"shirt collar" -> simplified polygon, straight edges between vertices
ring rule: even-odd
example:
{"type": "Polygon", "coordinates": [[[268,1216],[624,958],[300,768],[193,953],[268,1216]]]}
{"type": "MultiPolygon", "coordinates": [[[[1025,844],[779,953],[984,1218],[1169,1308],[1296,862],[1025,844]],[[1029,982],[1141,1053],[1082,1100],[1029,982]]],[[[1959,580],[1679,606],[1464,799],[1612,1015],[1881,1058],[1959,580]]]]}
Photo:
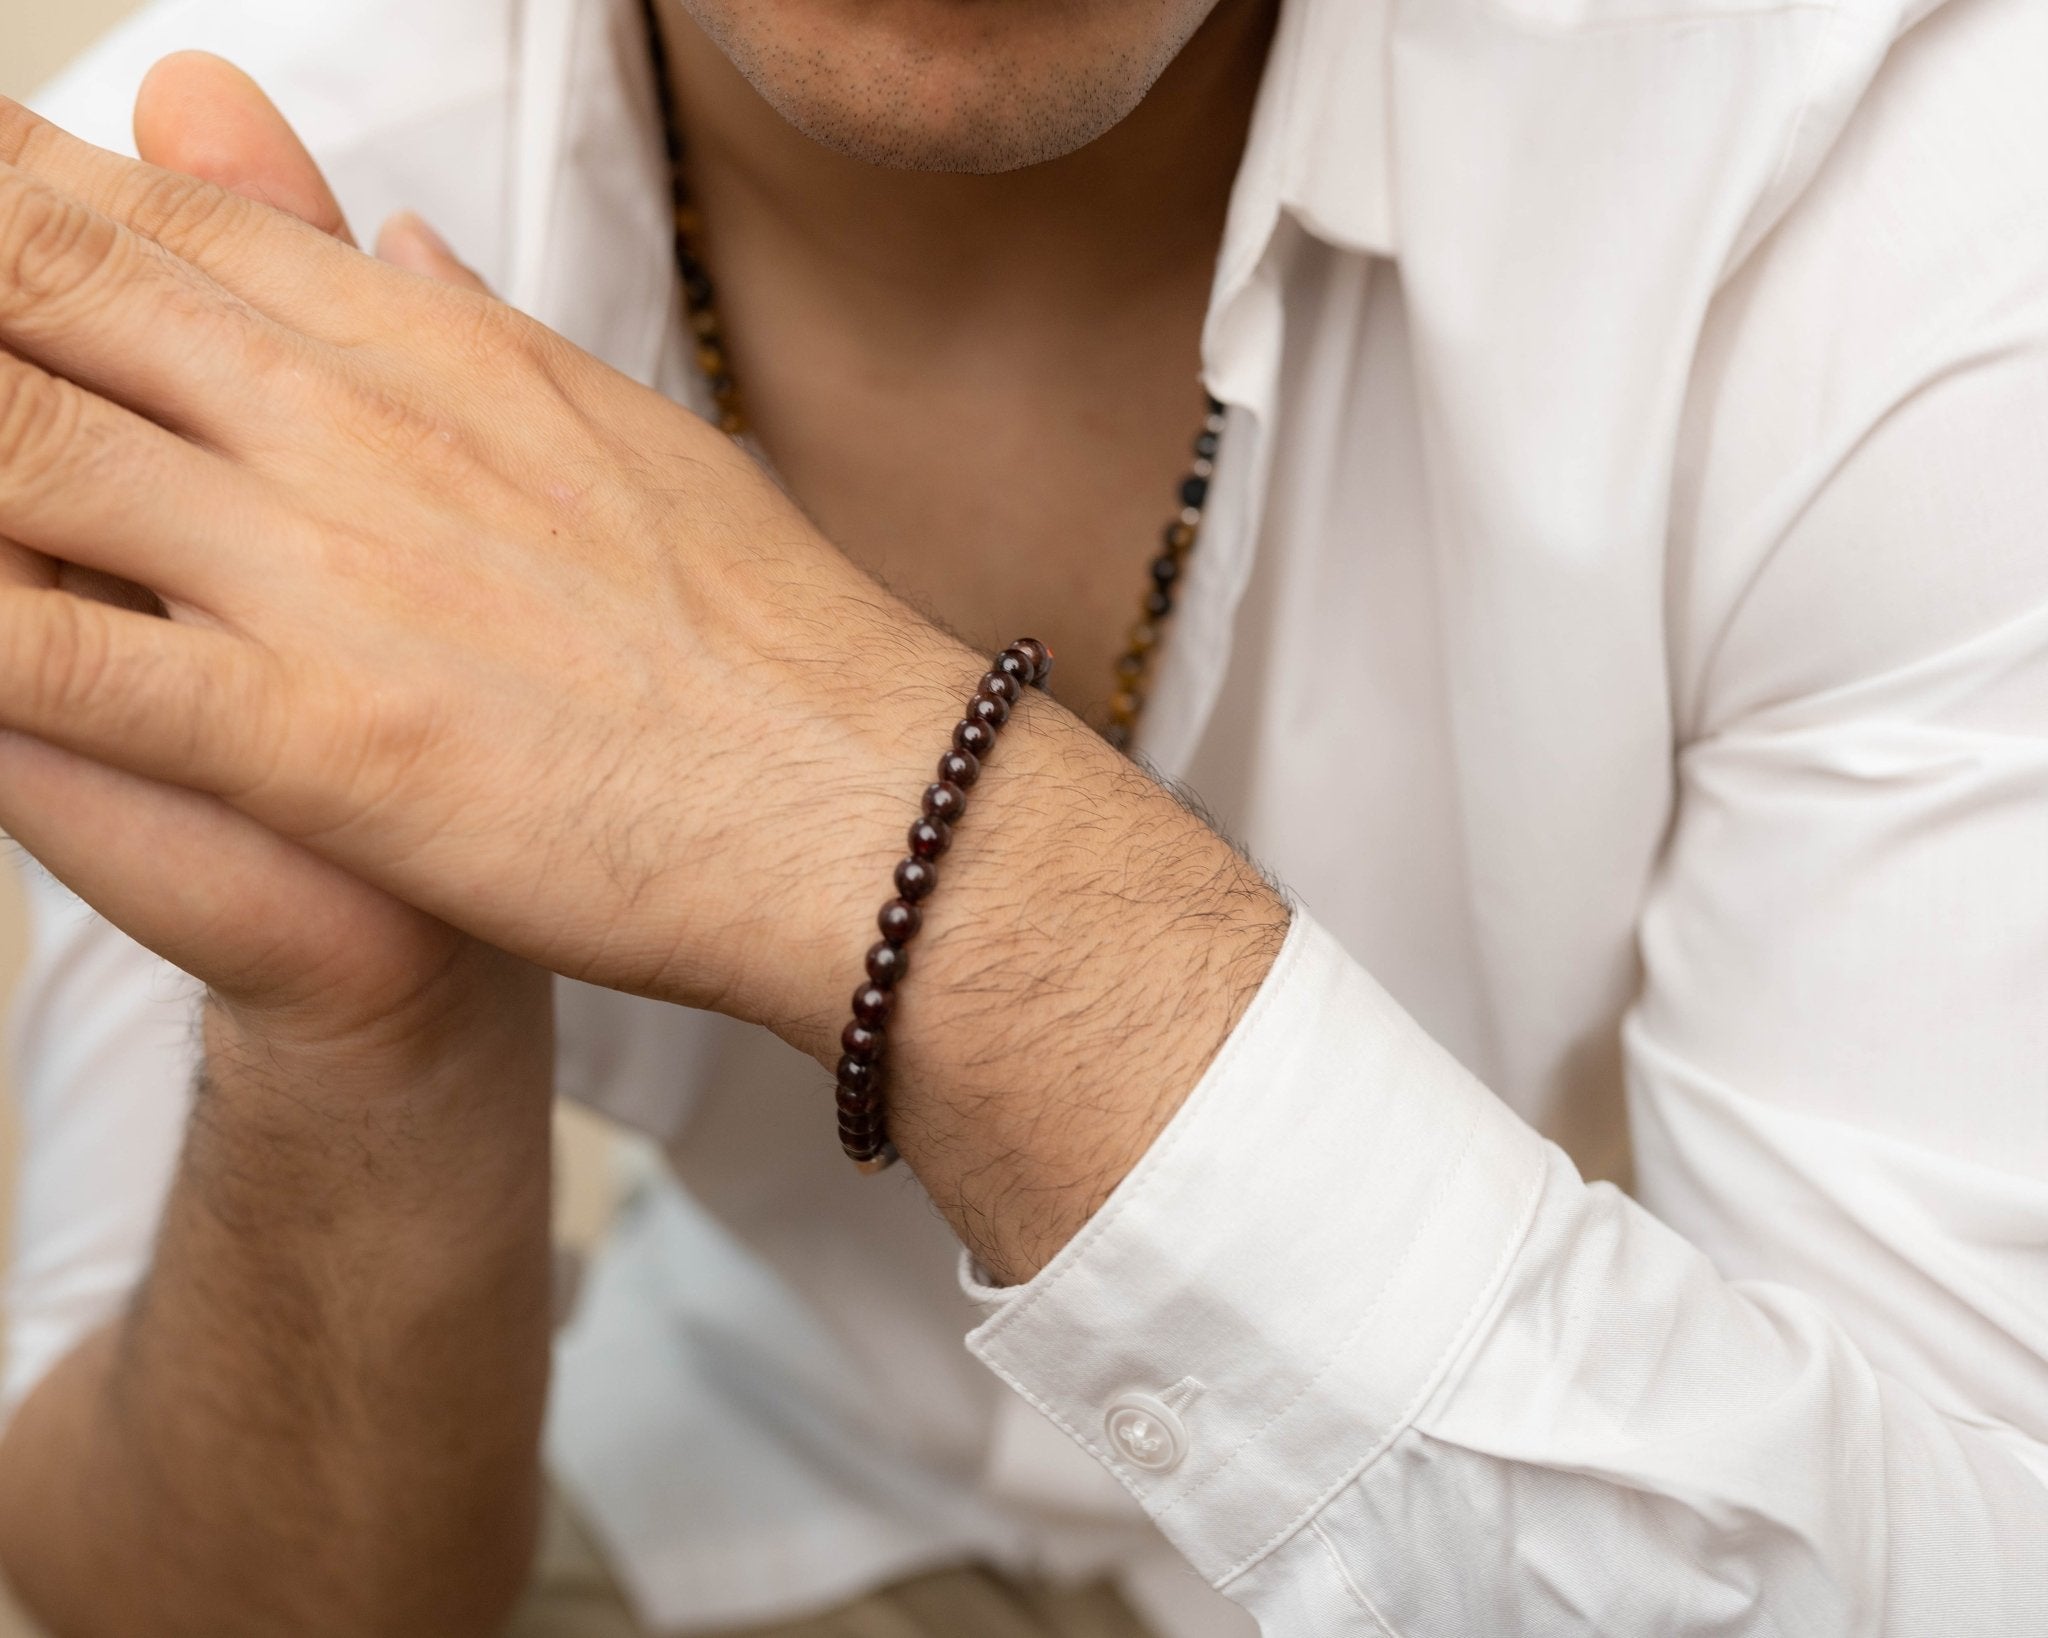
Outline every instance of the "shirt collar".
{"type": "Polygon", "coordinates": [[[1395,247],[1390,161],[1388,76],[1389,0],[1284,0],[1230,209],[1218,272],[1217,295],[1225,300],[1244,284],[1264,256],[1283,211],[1319,240],[1362,254],[1392,255],[1395,247]]]}

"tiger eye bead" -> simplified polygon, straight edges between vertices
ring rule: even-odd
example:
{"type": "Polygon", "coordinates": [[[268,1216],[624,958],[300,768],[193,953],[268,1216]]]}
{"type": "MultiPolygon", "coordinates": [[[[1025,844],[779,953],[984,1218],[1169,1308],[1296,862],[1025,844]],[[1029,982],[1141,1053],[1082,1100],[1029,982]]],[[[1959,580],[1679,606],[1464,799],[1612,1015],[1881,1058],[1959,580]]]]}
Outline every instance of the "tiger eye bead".
{"type": "Polygon", "coordinates": [[[1135,684],[1142,679],[1147,668],[1147,662],[1141,655],[1125,654],[1116,661],[1114,670],[1118,679],[1128,687],[1135,684]]]}
{"type": "Polygon", "coordinates": [[[848,1055],[839,1060],[836,1073],[838,1086],[845,1091],[861,1097],[870,1097],[878,1087],[881,1079],[879,1066],[872,1060],[858,1059],[848,1055]]]}
{"type": "Polygon", "coordinates": [[[1018,678],[1002,671],[990,671],[981,680],[977,691],[982,695],[1002,700],[1007,705],[1014,705],[1022,695],[1023,685],[1018,678]]]}
{"type": "Polygon", "coordinates": [[[985,757],[992,748],[996,738],[996,730],[985,723],[968,716],[956,724],[952,735],[954,747],[978,758],[985,757]]]}
{"type": "Polygon", "coordinates": [[[885,1026],[893,1008],[893,992],[869,982],[854,992],[851,1009],[856,1020],[874,1030],[885,1026]]]}
{"type": "Polygon", "coordinates": [[[1010,713],[1010,707],[1005,701],[991,696],[978,694],[968,703],[967,718],[985,725],[992,729],[999,729],[1007,723],[1010,713]]]}
{"type": "Polygon", "coordinates": [[[877,925],[884,938],[893,943],[902,944],[914,937],[921,926],[921,912],[915,903],[901,898],[887,902],[878,914],[877,925]]]}
{"type": "Polygon", "coordinates": [[[903,946],[884,941],[871,947],[867,954],[865,964],[870,980],[884,988],[893,988],[908,969],[908,954],[903,946]]]}
{"type": "Polygon", "coordinates": [[[967,801],[965,789],[949,780],[943,780],[927,787],[922,802],[922,810],[925,818],[950,826],[965,812],[967,801]]]}
{"type": "Polygon", "coordinates": [[[872,1061],[879,1058],[885,1045],[885,1036],[881,1030],[854,1021],[848,1023],[842,1031],[841,1042],[844,1054],[848,1057],[872,1061]]]}
{"type": "Polygon", "coordinates": [[[958,786],[963,793],[979,779],[980,761],[971,753],[955,748],[941,756],[937,769],[938,781],[958,786]]]}
{"type": "Polygon", "coordinates": [[[915,903],[929,896],[937,884],[937,870],[932,862],[914,857],[906,857],[898,863],[894,875],[896,888],[903,899],[915,903]]]}
{"type": "Polygon", "coordinates": [[[1176,555],[1184,554],[1195,544],[1196,530],[1186,523],[1177,521],[1166,528],[1164,542],[1167,552],[1176,555]]]}
{"type": "Polygon", "coordinates": [[[908,831],[908,842],[912,856],[928,860],[935,859],[945,853],[951,845],[952,831],[946,822],[927,816],[914,820],[908,831]]]}
{"type": "Polygon", "coordinates": [[[1133,625],[1127,634],[1127,643],[1131,652],[1142,655],[1150,653],[1157,645],[1159,635],[1157,626],[1149,620],[1141,620],[1133,625]]]}

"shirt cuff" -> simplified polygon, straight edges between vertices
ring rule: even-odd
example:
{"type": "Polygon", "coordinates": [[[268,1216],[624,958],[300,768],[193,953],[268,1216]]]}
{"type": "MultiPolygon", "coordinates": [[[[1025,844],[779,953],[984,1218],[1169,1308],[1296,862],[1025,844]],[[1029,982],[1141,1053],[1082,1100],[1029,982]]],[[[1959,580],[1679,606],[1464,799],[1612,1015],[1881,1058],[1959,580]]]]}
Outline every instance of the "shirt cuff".
{"type": "Polygon", "coordinates": [[[966,1339],[974,1354],[1119,1477],[1201,1575],[1222,1587],[1293,1535],[1395,1439],[1447,1377],[1500,1287],[1534,1212],[1550,1147],[1439,1047],[1319,925],[1298,913],[1273,970],[1185,1105],[1105,1206],[1034,1281],[1008,1290],[986,1286],[971,1265],[962,1271],[970,1295],[995,1311],[966,1339]]]}

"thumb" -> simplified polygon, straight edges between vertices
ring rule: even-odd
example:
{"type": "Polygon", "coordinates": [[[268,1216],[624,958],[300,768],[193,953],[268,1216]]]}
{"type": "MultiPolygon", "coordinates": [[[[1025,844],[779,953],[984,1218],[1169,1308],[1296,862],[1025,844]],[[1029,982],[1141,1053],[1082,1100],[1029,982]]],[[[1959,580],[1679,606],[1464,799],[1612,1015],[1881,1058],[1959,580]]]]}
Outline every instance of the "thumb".
{"type": "Polygon", "coordinates": [[[165,58],[150,71],[139,92],[133,121],[139,156],[148,163],[207,181],[290,214],[346,242],[354,243],[338,202],[314,160],[287,121],[252,78],[227,61],[206,53],[188,50],[165,58]]]}

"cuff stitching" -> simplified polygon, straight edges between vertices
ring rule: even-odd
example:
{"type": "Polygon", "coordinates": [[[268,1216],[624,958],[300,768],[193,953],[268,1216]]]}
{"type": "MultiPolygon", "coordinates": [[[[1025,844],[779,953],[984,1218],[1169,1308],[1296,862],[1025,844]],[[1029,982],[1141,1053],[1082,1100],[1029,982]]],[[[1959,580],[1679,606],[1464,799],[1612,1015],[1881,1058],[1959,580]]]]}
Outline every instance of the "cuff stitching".
{"type": "Polygon", "coordinates": [[[1264,1541],[1223,1572],[1212,1584],[1220,1590],[1318,1517],[1340,1491],[1355,1482],[1407,1428],[1439,1386],[1444,1373],[1465,1344],[1482,1310],[1490,1305],[1527,1238],[1542,1194],[1545,1172],[1540,1168],[1520,1204],[1518,1219],[1497,1262],[1444,1347],[1424,1375],[1414,1395],[1392,1421],[1383,1437],[1352,1467],[1264,1541]]]}
{"type": "Polygon", "coordinates": [[[1189,1501],[1217,1479],[1249,1448],[1285,1417],[1329,1375],[1367,1329],[1383,1302],[1414,1258],[1418,1244],[1452,1198],[1454,1187],[1474,1150],[1484,1104],[1473,1099],[1456,1152],[1427,1205],[1415,1215],[1408,1237],[1389,1265],[1383,1279],[1345,1334],[1336,1341],[1312,1374],[1304,1380],[1286,1402],[1273,1410],[1259,1425],[1246,1433],[1215,1465],[1158,1511],[1160,1518],[1189,1501]]]}

